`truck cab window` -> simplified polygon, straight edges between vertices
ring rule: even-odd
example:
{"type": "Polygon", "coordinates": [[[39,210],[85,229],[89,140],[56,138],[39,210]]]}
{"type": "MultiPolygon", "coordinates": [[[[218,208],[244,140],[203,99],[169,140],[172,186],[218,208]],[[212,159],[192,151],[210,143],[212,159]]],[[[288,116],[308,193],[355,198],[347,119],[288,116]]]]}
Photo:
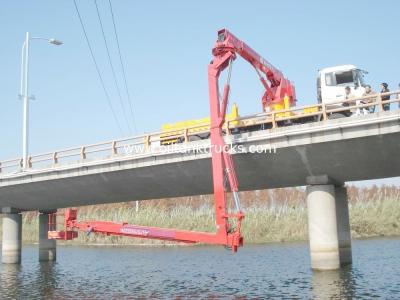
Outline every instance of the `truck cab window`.
{"type": "Polygon", "coordinates": [[[332,86],[336,85],[336,82],[334,81],[334,77],[333,75],[335,74],[331,73],[326,73],[325,76],[325,82],[327,86],[332,86]]]}
{"type": "Polygon", "coordinates": [[[352,70],[343,72],[340,73],[336,73],[336,84],[339,85],[346,84],[350,84],[354,82],[353,75],[353,74],[352,70]]]}

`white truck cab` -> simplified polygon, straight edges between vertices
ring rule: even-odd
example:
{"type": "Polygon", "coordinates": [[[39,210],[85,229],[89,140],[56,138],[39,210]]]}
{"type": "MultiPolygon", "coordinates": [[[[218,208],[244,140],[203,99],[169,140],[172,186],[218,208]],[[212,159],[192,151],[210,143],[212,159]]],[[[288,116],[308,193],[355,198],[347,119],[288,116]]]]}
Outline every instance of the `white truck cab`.
{"type": "Polygon", "coordinates": [[[349,86],[352,94],[356,97],[361,97],[365,90],[364,74],[367,74],[367,72],[358,68],[354,65],[342,65],[338,66],[325,68],[318,71],[317,86],[318,103],[322,103],[329,104],[338,101],[345,100],[345,88],[349,86]]]}

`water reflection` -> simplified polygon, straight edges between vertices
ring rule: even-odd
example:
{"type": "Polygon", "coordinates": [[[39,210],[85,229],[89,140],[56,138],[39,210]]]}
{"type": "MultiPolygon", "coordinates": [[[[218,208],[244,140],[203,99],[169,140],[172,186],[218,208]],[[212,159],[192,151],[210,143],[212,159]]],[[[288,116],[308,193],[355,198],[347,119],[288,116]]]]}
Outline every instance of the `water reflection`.
{"type": "Polygon", "coordinates": [[[36,275],[35,286],[39,287],[39,294],[43,297],[47,299],[54,299],[55,295],[55,290],[57,289],[57,285],[59,277],[57,273],[56,262],[41,262],[37,271],[35,275],[36,275]]]}
{"type": "Polygon", "coordinates": [[[350,299],[355,297],[356,285],[356,281],[353,275],[351,266],[347,266],[340,270],[324,271],[314,271],[312,277],[312,293],[315,299],[350,299]]]}
{"type": "Polygon", "coordinates": [[[26,298],[27,295],[34,298],[38,297],[42,298],[51,299],[55,297],[55,292],[57,289],[59,277],[57,271],[56,263],[51,262],[47,263],[38,263],[34,265],[28,263],[24,265],[5,264],[1,266],[0,281],[0,298],[17,299],[26,298]]]}
{"type": "Polygon", "coordinates": [[[382,298],[400,299],[399,273],[400,261],[398,254],[400,247],[400,239],[367,241],[354,241],[353,256],[354,264],[337,271],[311,272],[307,243],[298,243],[251,246],[247,246],[233,256],[220,247],[141,248],[127,247],[59,247],[58,263],[39,263],[37,247],[25,246],[23,250],[22,265],[0,265],[0,299],[117,299],[156,298],[160,299],[181,298],[199,298],[228,299],[244,297],[259,299],[271,298],[298,299],[344,299],[377,297],[382,298]]]}
{"type": "Polygon", "coordinates": [[[7,294],[7,296],[11,298],[16,299],[18,298],[18,291],[20,287],[21,286],[19,286],[21,282],[19,276],[21,270],[21,266],[20,265],[10,264],[6,264],[2,266],[0,277],[1,281],[1,285],[0,290],[1,294],[0,295],[4,295],[7,294]]]}

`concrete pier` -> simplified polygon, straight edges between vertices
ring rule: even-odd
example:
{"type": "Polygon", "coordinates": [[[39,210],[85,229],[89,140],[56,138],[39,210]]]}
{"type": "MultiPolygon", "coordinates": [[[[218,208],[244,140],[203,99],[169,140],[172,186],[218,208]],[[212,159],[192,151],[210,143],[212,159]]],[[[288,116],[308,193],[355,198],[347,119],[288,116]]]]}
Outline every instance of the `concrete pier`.
{"type": "Polygon", "coordinates": [[[347,194],[345,187],[336,187],[332,184],[311,185],[307,187],[307,198],[308,218],[310,249],[311,261],[312,269],[319,270],[330,270],[339,269],[341,266],[352,263],[351,248],[351,242],[348,207],[347,194]]]}
{"type": "Polygon", "coordinates": [[[4,213],[2,221],[2,262],[6,264],[19,264],[21,261],[22,232],[22,215],[18,213],[4,213]]]}
{"type": "Polygon", "coordinates": [[[352,262],[351,234],[350,228],[349,215],[348,201],[347,188],[343,187],[335,187],[336,208],[337,224],[339,244],[339,248],[340,262],[342,266],[353,263],[352,262]]]}
{"type": "Polygon", "coordinates": [[[53,212],[40,212],[39,217],[39,261],[55,261],[56,259],[56,240],[54,240],[48,239],[49,221],[49,214],[53,212]]]}

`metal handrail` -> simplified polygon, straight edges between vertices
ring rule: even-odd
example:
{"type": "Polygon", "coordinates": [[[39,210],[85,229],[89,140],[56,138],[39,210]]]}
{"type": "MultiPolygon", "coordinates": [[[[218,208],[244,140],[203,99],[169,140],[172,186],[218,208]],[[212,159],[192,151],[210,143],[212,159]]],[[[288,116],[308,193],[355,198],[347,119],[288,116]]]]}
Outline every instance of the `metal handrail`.
{"type": "MultiPolygon", "coordinates": [[[[87,159],[87,155],[100,152],[109,152],[109,156],[122,155],[119,150],[129,146],[142,146],[144,151],[150,147],[152,143],[158,143],[166,140],[181,139],[186,143],[190,141],[190,137],[200,134],[209,133],[210,124],[202,124],[200,125],[193,125],[182,128],[156,132],[149,134],[142,134],[137,136],[124,138],[120,139],[64,149],[56,151],[30,156],[28,159],[29,170],[34,168],[34,164],[48,162],[54,165],[61,164],[60,160],[73,157],[78,157],[78,162],[87,159]]],[[[230,134],[230,129],[240,127],[240,122],[248,120],[256,120],[254,125],[270,123],[273,128],[279,127],[279,122],[317,116],[323,116],[320,120],[325,121],[330,114],[340,112],[378,106],[378,111],[383,111],[383,105],[398,102],[400,108],[400,90],[395,92],[377,93],[371,95],[333,102],[328,104],[321,103],[286,109],[277,111],[267,112],[240,117],[226,121],[224,128],[227,134],[230,134]],[[396,95],[396,99],[382,100],[382,96],[389,96],[396,95]],[[318,109],[316,111],[305,113],[306,109],[318,109]],[[342,106],[347,102],[350,106],[342,106]],[[367,100],[367,103],[362,103],[363,100],[367,100]],[[299,111],[303,111],[300,113],[295,113],[299,111]],[[238,123],[239,125],[232,123],[238,123]]],[[[14,168],[17,172],[22,171],[22,158],[17,158],[0,161],[0,174],[4,174],[4,171],[14,168]]]]}

